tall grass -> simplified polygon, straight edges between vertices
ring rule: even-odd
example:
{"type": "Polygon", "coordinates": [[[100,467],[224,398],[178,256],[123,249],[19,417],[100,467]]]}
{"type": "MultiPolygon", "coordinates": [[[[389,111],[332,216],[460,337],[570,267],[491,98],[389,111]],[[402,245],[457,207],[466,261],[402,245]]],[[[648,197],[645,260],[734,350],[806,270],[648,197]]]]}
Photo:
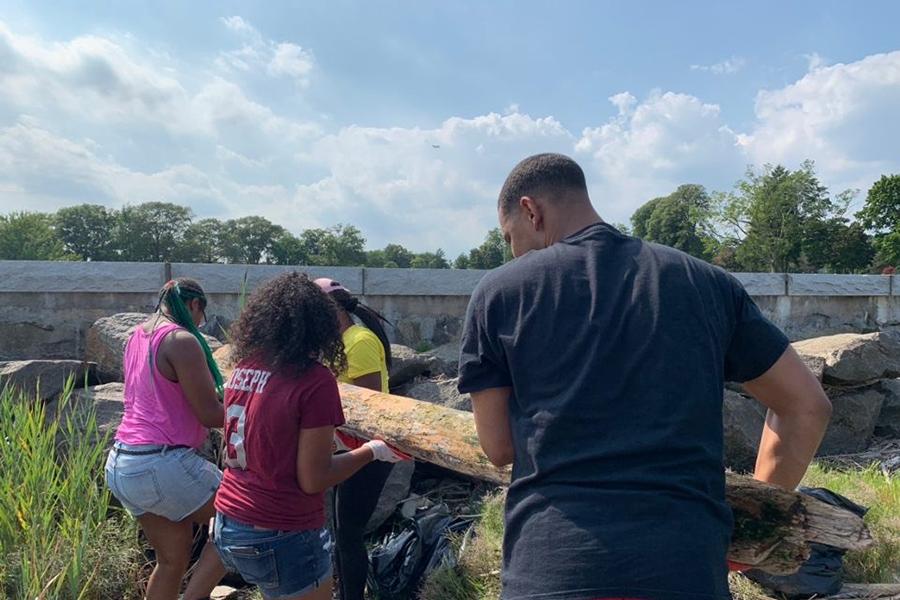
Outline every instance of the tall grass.
{"type": "Polygon", "coordinates": [[[0,507],[0,592],[11,598],[65,599],[126,598],[136,595],[136,575],[140,565],[134,523],[120,516],[109,521],[110,497],[102,478],[108,435],[101,435],[93,408],[72,402],[73,382],[71,378],[50,416],[40,398],[6,387],[0,391],[0,507]]]}

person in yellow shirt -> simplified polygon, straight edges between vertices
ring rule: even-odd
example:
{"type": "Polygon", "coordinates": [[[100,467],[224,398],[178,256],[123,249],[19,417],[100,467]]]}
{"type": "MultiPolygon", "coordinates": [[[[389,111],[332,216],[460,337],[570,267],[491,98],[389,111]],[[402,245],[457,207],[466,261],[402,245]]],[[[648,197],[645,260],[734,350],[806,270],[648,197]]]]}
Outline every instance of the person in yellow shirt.
{"type": "MultiPolygon", "coordinates": [[[[394,464],[375,461],[369,464],[335,488],[333,513],[336,543],[335,558],[341,600],[363,600],[368,570],[368,557],[363,538],[365,527],[376,507],[378,499],[394,464]]],[[[387,393],[389,389],[389,373],[391,362],[390,344],[382,323],[388,323],[378,312],[363,304],[346,288],[334,280],[321,278],[314,282],[334,300],[338,308],[338,317],[347,359],[348,367],[337,379],[342,382],[387,393]],[[354,316],[362,323],[357,325],[354,316]]]]}

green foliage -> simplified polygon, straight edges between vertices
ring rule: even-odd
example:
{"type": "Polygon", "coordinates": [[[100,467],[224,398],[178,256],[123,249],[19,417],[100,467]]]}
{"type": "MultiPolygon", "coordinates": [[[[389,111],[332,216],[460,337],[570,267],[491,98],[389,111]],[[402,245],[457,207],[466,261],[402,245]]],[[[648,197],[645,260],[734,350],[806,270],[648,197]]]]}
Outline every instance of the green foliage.
{"type": "Polygon", "coordinates": [[[889,231],[897,231],[900,226],[900,174],[884,175],[869,189],[864,208],[857,213],[857,217],[866,229],[882,232],[889,231]]]}
{"type": "Polygon", "coordinates": [[[848,267],[858,271],[866,267],[868,254],[858,228],[852,228],[844,215],[850,200],[855,192],[846,191],[833,198],[815,176],[814,163],[806,160],[797,171],[791,171],[780,165],[774,167],[766,165],[761,174],[748,169],[745,179],[737,183],[734,193],[723,195],[720,216],[732,235],[731,243],[736,247],[734,258],[743,269],[754,271],[789,272],[816,270],[835,270],[848,267]],[[834,236],[840,237],[842,246],[851,250],[851,255],[844,257],[835,256],[834,236]]]}
{"type": "Polygon", "coordinates": [[[710,198],[703,186],[694,184],[686,184],[680,186],[669,196],[652,199],[636,211],[632,218],[633,234],[643,239],[676,248],[701,259],[709,260],[715,252],[716,242],[709,233],[711,229],[712,208],[710,198]]]}
{"type": "Polygon", "coordinates": [[[68,254],[53,228],[53,220],[50,215],[32,212],[15,212],[7,215],[0,215],[0,259],[13,260],[60,260],[76,258],[68,254]]]}
{"type": "Polygon", "coordinates": [[[273,262],[273,253],[275,241],[286,232],[283,228],[262,217],[256,216],[250,216],[227,221],[224,225],[223,232],[220,237],[223,257],[230,263],[247,264],[269,263],[273,262]]]}
{"type": "Polygon", "coordinates": [[[479,246],[471,250],[462,262],[458,257],[454,264],[455,268],[486,269],[492,269],[498,267],[512,259],[511,251],[502,234],[499,228],[494,228],[488,232],[483,243],[479,246]]]}
{"type": "Polygon", "coordinates": [[[449,262],[447,261],[443,250],[439,249],[435,252],[426,252],[415,255],[410,263],[410,267],[414,268],[437,269],[446,269],[450,268],[449,262]]]}
{"type": "Polygon", "coordinates": [[[115,230],[115,241],[122,261],[157,262],[174,260],[176,249],[183,243],[185,234],[193,215],[189,208],[169,203],[157,202],[149,202],[134,206],[125,206],[118,212],[115,230]]]}
{"type": "Polygon", "coordinates": [[[174,259],[180,262],[199,263],[212,263],[219,262],[222,258],[222,238],[224,230],[224,224],[217,219],[209,218],[192,223],[185,229],[182,242],[175,250],[174,259]]]}
{"type": "Polygon", "coordinates": [[[71,405],[73,382],[70,378],[53,414],[49,417],[41,400],[5,387],[0,394],[0,506],[0,593],[11,598],[81,599],[86,598],[140,598],[137,587],[140,553],[134,524],[130,519],[116,518],[109,520],[109,494],[101,477],[109,436],[100,434],[93,408],[71,405]]]}
{"type": "Polygon", "coordinates": [[[466,269],[470,268],[470,262],[468,254],[463,253],[456,258],[453,263],[453,268],[458,269],[466,269]]]}
{"type": "Polygon", "coordinates": [[[55,229],[67,252],[80,257],[84,260],[99,261],[112,260],[116,258],[115,247],[113,243],[113,234],[116,223],[116,214],[102,205],[82,204],[75,206],[62,208],[58,210],[55,216],[55,229]]]}

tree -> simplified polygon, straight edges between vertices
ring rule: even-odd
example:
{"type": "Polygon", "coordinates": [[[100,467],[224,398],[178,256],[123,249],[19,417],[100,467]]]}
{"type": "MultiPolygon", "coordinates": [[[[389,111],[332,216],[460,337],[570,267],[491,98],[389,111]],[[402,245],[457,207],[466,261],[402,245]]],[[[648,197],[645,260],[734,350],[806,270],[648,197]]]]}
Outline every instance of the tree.
{"type": "Polygon", "coordinates": [[[250,264],[269,263],[273,262],[273,252],[275,240],[285,232],[284,228],[271,222],[263,217],[255,216],[249,216],[236,219],[228,220],[224,225],[224,230],[222,236],[222,254],[229,263],[250,264]]]}
{"type": "Polygon", "coordinates": [[[686,184],[680,186],[669,196],[652,199],[636,211],[632,218],[634,235],[648,241],[664,244],[705,260],[709,260],[715,253],[717,243],[710,233],[712,209],[710,198],[703,186],[694,184],[686,184]]]}
{"type": "Polygon", "coordinates": [[[183,242],[185,233],[192,220],[193,214],[189,208],[170,203],[156,202],[149,202],[134,206],[124,206],[117,215],[115,240],[121,259],[131,261],[158,262],[173,260],[176,250],[183,242]]]}
{"type": "Polygon", "coordinates": [[[62,208],[57,211],[54,221],[56,233],[63,243],[67,252],[79,256],[82,260],[95,261],[112,260],[116,258],[114,243],[114,233],[116,222],[116,213],[100,205],[86,204],[62,208]]]}
{"type": "Polygon", "coordinates": [[[413,268],[444,269],[448,269],[450,266],[442,249],[439,249],[435,252],[428,252],[416,254],[409,265],[413,268]]]}
{"type": "Polygon", "coordinates": [[[760,175],[749,169],[746,178],[738,183],[734,192],[725,196],[721,213],[723,220],[740,242],[736,252],[736,258],[743,268],[754,271],[788,272],[801,269],[804,264],[804,241],[808,235],[820,229],[824,220],[843,217],[840,204],[853,192],[842,193],[837,204],[829,197],[827,189],[820,184],[814,173],[814,163],[806,160],[798,170],[791,171],[781,166],[766,165],[760,175]]]}
{"type": "Polygon", "coordinates": [[[338,225],[327,229],[312,229],[306,230],[301,234],[300,239],[302,245],[309,258],[309,265],[328,266],[362,266],[367,264],[367,255],[365,251],[365,239],[355,226],[338,225]]]}
{"type": "Polygon", "coordinates": [[[284,265],[305,265],[309,264],[309,258],[300,239],[284,229],[273,241],[271,253],[273,264],[284,265]]]}
{"type": "Polygon", "coordinates": [[[468,268],[475,269],[492,269],[498,267],[512,259],[511,251],[502,234],[499,228],[494,228],[488,232],[483,243],[478,247],[470,250],[468,257],[468,268]]]}
{"type": "Polygon", "coordinates": [[[194,263],[214,263],[222,261],[221,239],[223,231],[223,222],[213,218],[206,218],[191,224],[185,229],[182,242],[176,249],[174,255],[176,261],[194,263]]]}
{"type": "Polygon", "coordinates": [[[454,260],[453,264],[453,268],[458,269],[469,269],[470,265],[468,254],[462,253],[454,260]]]}
{"type": "Polygon", "coordinates": [[[888,176],[884,175],[869,189],[864,207],[856,216],[865,228],[875,233],[873,244],[877,251],[875,262],[881,265],[895,266],[900,264],[900,173],[888,176]]]}
{"type": "Polygon", "coordinates": [[[7,260],[57,260],[78,258],[66,254],[63,242],[58,237],[52,226],[54,219],[49,215],[43,213],[27,212],[16,212],[6,215],[0,215],[0,259],[7,260]]]}

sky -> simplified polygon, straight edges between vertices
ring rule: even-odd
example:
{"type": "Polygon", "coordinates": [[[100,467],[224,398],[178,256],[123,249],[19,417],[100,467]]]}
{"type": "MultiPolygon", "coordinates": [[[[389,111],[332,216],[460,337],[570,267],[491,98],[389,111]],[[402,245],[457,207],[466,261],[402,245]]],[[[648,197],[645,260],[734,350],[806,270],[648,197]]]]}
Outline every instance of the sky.
{"type": "Polygon", "coordinates": [[[791,169],[812,158],[821,180],[832,192],[858,188],[857,206],[880,175],[900,172],[900,2],[731,2],[471,1],[173,2],[0,0],[0,213],[16,210],[47,211],[84,202],[113,207],[162,200],[190,206],[198,218],[261,215],[295,232],[342,223],[358,226],[372,249],[398,242],[417,252],[443,248],[451,258],[478,244],[496,223],[496,197],[506,175],[519,159],[550,150],[573,156],[585,170],[593,202],[605,221],[627,223],[636,207],[685,183],[699,183],[711,191],[729,191],[750,165],[783,164],[791,169]]]}

